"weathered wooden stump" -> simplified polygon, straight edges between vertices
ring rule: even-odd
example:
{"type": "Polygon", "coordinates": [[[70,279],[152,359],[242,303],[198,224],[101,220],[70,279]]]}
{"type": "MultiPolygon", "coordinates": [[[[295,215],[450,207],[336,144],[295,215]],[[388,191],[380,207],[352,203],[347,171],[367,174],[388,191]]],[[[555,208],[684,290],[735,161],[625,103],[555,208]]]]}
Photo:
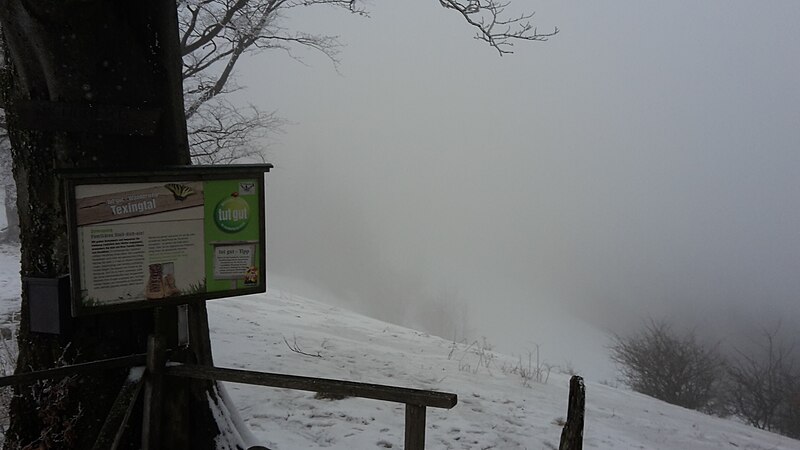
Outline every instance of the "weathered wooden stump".
{"type": "Polygon", "coordinates": [[[570,381],[570,387],[568,405],[567,419],[562,431],[559,450],[582,450],[585,407],[585,387],[582,377],[578,376],[573,376],[570,381]]]}

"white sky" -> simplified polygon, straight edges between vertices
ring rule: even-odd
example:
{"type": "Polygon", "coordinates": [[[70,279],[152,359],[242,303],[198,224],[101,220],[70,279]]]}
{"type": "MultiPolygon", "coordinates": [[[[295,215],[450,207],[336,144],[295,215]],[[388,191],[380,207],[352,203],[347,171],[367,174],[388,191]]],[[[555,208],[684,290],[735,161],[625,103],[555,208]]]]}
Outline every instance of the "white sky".
{"type": "Polygon", "coordinates": [[[469,324],[481,334],[507,334],[498,340],[533,339],[508,332],[562,312],[577,313],[600,328],[614,327],[647,314],[693,318],[695,325],[771,321],[780,316],[800,316],[800,1],[616,2],[512,1],[517,10],[534,10],[541,32],[558,25],[561,33],[547,43],[517,44],[515,54],[503,57],[472,38],[469,27],[433,0],[372,1],[369,20],[321,7],[286,19],[288,28],[339,35],[344,44],[339,75],[323,57],[302,51],[306,66],[275,52],[249,61],[238,80],[249,87],[245,98],[294,122],[267,152],[276,169],[268,175],[269,260],[272,280],[302,294],[355,302],[367,312],[412,324],[424,320],[426,303],[469,304],[469,324]]]}

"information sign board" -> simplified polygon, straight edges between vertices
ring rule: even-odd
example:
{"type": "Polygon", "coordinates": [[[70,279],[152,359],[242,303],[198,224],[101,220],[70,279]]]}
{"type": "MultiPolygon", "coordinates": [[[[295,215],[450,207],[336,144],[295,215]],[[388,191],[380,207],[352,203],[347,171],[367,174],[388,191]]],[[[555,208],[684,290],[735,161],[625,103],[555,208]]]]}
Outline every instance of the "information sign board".
{"type": "Polygon", "coordinates": [[[63,172],[68,207],[67,212],[69,233],[73,315],[78,315],[183,303],[266,291],[266,261],[264,195],[264,175],[272,165],[237,165],[231,166],[192,166],[145,173],[107,173],[63,172]]]}

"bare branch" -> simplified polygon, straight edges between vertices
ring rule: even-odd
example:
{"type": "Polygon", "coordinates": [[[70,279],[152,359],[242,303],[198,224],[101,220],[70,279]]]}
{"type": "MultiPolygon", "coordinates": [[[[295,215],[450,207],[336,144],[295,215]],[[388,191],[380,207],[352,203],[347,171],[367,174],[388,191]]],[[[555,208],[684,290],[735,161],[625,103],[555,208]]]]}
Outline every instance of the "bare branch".
{"type": "MultiPolygon", "coordinates": [[[[224,2],[225,8],[221,10],[225,13],[216,21],[211,23],[207,26],[198,34],[193,42],[188,42],[189,33],[184,35],[188,38],[183,39],[187,42],[183,49],[183,54],[187,55],[202,47],[217,37],[231,22],[238,12],[248,5],[248,0],[238,0],[234,3],[224,2]]],[[[198,20],[193,20],[192,25],[193,30],[198,20]]],[[[274,4],[275,0],[266,2],[270,6],[274,4]]],[[[213,2],[205,2],[204,9],[213,2]]],[[[200,8],[198,8],[198,18],[200,8]]]]}
{"type": "Polygon", "coordinates": [[[272,113],[265,113],[253,106],[247,108],[235,107],[221,99],[207,103],[188,121],[189,135],[192,156],[195,163],[204,164],[228,164],[241,160],[264,159],[261,146],[266,145],[265,138],[280,131],[284,121],[272,113]]]}
{"type": "Polygon", "coordinates": [[[184,4],[188,14],[179,16],[179,23],[183,17],[186,22],[180,23],[179,27],[182,31],[180,45],[183,50],[187,47],[189,38],[191,37],[195,30],[200,13],[200,8],[189,4],[186,2],[179,2],[179,10],[181,4],[184,4]]]}
{"type": "Polygon", "coordinates": [[[510,18],[504,18],[505,10],[511,2],[498,2],[494,0],[470,0],[466,3],[458,0],[440,0],[440,4],[445,8],[454,10],[462,16],[467,23],[477,29],[475,38],[484,41],[497,50],[500,55],[514,53],[511,49],[516,41],[545,41],[559,32],[558,28],[554,27],[553,32],[539,33],[537,28],[530,23],[535,13],[529,13],[510,18]]]}
{"type": "MultiPolygon", "coordinates": [[[[282,0],[206,0],[202,2],[188,2],[178,6],[186,8],[179,13],[183,27],[184,79],[186,98],[186,114],[189,119],[207,102],[219,95],[231,92],[231,78],[241,57],[247,53],[258,52],[270,49],[283,49],[289,51],[291,46],[310,48],[324,54],[337,65],[336,55],[340,46],[336,37],[296,32],[290,33],[278,25],[280,10],[300,6],[301,3],[282,0]]],[[[354,3],[337,0],[302,2],[303,6],[325,4],[332,6],[345,7],[350,11],[359,11],[354,3]]]]}
{"type": "Polygon", "coordinates": [[[313,354],[305,352],[302,350],[297,342],[296,336],[294,336],[294,343],[290,344],[284,335],[284,341],[288,348],[293,352],[306,356],[320,358],[323,356],[318,352],[313,354]]]}
{"type": "Polygon", "coordinates": [[[352,13],[364,16],[368,16],[368,13],[364,7],[359,4],[356,0],[299,0],[286,3],[285,8],[304,7],[318,5],[322,5],[347,9],[352,13]]]}

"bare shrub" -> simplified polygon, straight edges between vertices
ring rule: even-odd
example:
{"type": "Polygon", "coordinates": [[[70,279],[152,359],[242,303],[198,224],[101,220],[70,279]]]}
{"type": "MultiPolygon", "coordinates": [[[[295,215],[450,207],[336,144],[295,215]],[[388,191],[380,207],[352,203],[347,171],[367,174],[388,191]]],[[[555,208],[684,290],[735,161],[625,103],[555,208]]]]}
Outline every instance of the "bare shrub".
{"type": "Polygon", "coordinates": [[[729,388],[727,393],[728,405],[733,413],[750,424],[758,428],[777,432],[793,437],[800,437],[800,368],[793,354],[794,346],[785,344],[778,336],[778,328],[772,331],[762,330],[762,339],[751,352],[747,353],[737,349],[737,354],[728,368],[729,388]]]}
{"type": "MultiPolygon", "coordinates": [[[[468,372],[475,374],[482,368],[488,371],[497,356],[493,352],[493,347],[484,336],[480,340],[475,340],[464,349],[463,353],[459,359],[459,371],[468,372]]],[[[452,358],[457,347],[457,343],[454,341],[447,359],[452,358]]]]}
{"type": "Polygon", "coordinates": [[[531,383],[533,380],[533,372],[531,352],[529,352],[528,355],[527,365],[524,364],[521,356],[519,356],[518,361],[515,365],[505,365],[502,367],[502,371],[507,374],[512,374],[520,377],[523,387],[530,387],[531,383]]]}
{"type": "Polygon", "coordinates": [[[715,402],[723,373],[724,362],[716,346],[706,346],[699,342],[692,331],[679,336],[667,322],[650,319],[639,332],[628,336],[613,335],[611,347],[611,358],[618,366],[622,373],[621,381],[636,391],[662,400],[669,403],[693,409],[706,409],[715,402]]]}
{"type": "Polygon", "coordinates": [[[786,395],[783,402],[779,405],[775,420],[775,425],[774,430],[779,433],[796,439],[800,439],[800,375],[796,371],[793,373],[787,373],[783,382],[786,395]]]}
{"type": "Polygon", "coordinates": [[[787,387],[787,393],[786,402],[780,407],[777,419],[777,429],[779,432],[795,439],[800,439],[800,376],[796,371],[791,378],[790,383],[787,387]]]}
{"type": "Polygon", "coordinates": [[[501,368],[504,373],[518,375],[521,379],[523,387],[530,387],[532,382],[543,384],[547,384],[552,370],[555,366],[542,361],[540,357],[540,345],[536,343],[535,358],[534,360],[534,352],[529,351],[527,357],[527,362],[523,362],[522,356],[518,356],[518,362],[514,365],[505,365],[501,368]]]}

